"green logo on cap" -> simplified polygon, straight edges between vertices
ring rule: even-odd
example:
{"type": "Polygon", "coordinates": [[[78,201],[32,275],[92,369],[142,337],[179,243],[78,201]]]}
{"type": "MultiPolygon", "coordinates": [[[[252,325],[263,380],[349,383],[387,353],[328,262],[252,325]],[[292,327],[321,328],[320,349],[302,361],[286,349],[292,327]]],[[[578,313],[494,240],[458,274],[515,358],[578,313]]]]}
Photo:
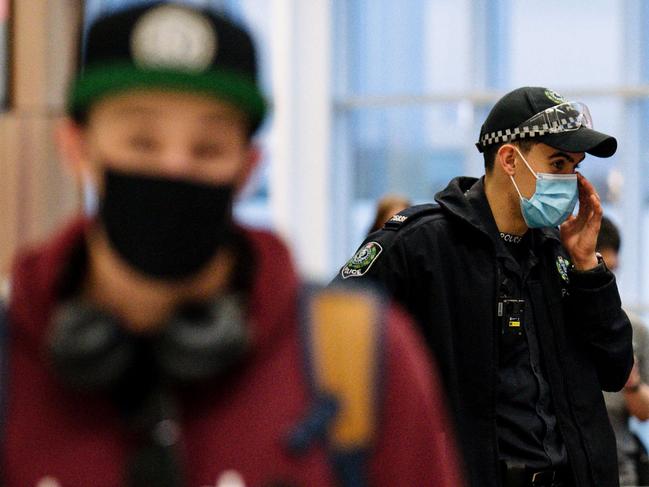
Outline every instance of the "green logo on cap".
{"type": "Polygon", "coordinates": [[[546,88],[545,93],[546,97],[552,101],[557,104],[561,104],[566,102],[567,101],[563,96],[552,90],[546,88]]]}

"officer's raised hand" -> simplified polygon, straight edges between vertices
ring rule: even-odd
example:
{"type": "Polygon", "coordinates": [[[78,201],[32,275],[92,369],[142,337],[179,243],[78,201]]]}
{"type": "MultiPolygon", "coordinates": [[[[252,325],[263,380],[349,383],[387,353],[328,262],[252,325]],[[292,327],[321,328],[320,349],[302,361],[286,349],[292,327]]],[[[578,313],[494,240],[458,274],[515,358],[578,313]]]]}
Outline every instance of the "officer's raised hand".
{"type": "Polygon", "coordinates": [[[603,212],[598,194],[592,184],[581,174],[577,172],[579,195],[579,210],[577,216],[571,215],[560,227],[561,241],[571,257],[576,270],[588,270],[597,266],[598,262],[595,252],[596,244],[603,212]]]}

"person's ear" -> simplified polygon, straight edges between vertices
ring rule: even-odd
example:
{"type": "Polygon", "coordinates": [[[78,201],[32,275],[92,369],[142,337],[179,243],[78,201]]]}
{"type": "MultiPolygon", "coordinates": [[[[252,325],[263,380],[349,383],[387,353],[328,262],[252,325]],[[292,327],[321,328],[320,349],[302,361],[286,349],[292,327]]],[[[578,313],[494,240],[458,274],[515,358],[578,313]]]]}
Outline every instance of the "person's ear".
{"type": "Polygon", "coordinates": [[[55,129],[55,137],[58,149],[64,168],[70,172],[77,182],[81,182],[83,178],[89,171],[89,160],[86,139],[85,128],[67,116],[59,122],[55,129]]]}
{"type": "Polygon", "coordinates": [[[239,174],[235,183],[235,189],[237,193],[241,192],[249,181],[253,172],[257,167],[261,158],[261,151],[259,147],[254,144],[250,144],[244,156],[243,167],[239,174]]]}
{"type": "Polygon", "coordinates": [[[499,149],[496,155],[495,160],[495,165],[501,168],[505,175],[510,176],[514,176],[516,172],[516,157],[517,153],[515,148],[510,144],[503,144],[499,149]]]}

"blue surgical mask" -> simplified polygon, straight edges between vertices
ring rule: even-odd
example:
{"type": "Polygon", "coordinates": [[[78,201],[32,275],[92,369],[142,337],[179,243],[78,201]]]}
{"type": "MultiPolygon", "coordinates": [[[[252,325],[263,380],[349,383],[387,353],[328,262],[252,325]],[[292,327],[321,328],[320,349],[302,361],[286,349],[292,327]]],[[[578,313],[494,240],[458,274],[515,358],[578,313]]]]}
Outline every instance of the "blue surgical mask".
{"type": "Polygon", "coordinates": [[[510,177],[519,195],[523,218],[529,228],[556,227],[567,219],[572,213],[578,200],[578,186],[576,174],[561,174],[535,173],[518,149],[514,147],[527,167],[536,178],[536,189],[532,197],[528,199],[522,195],[512,176],[510,177]]]}

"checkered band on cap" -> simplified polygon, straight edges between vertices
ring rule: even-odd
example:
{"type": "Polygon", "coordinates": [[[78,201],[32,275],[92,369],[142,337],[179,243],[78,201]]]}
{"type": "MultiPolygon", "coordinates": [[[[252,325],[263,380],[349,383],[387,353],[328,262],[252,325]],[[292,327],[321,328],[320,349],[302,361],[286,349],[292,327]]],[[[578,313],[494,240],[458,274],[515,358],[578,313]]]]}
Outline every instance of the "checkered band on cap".
{"type": "Polygon", "coordinates": [[[495,144],[509,142],[520,139],[539,137],[545,135],[559,133],[568,130],[576,130],[582,125],[576,117],[569,117],[560,120],[560,124],[554,124],[550,125],[546,123],[540,125],[522,126],[511,129],[506,129],[484,134],[480,139],[479,143],[482,148],[495,144]]]}

